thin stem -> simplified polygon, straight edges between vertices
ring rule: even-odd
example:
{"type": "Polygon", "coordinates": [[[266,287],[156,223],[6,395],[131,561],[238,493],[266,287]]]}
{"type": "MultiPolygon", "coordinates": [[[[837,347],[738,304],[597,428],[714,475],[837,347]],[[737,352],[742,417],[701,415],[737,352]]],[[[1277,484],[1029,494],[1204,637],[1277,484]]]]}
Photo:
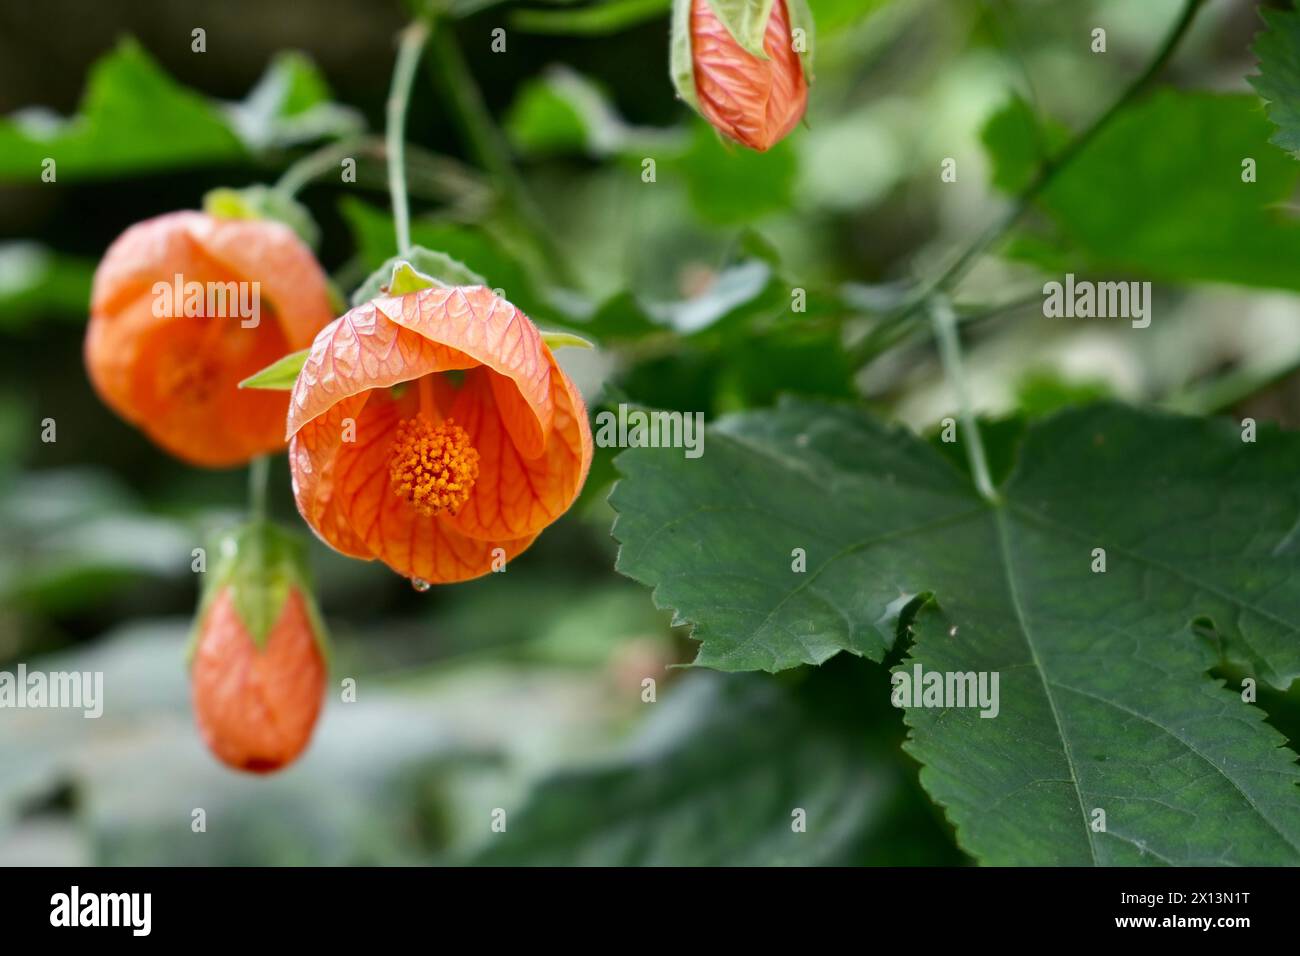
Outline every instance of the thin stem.
{"type": "Polygon", "coordinates": [[[494,122],[451,29],[437,30],[430,48],[429,64],[442,97],[450,107],[472,157],[492,178],[523,227],[528,230],[552,275],[562,284],[574,285],[567,261],[552,240],[539,209],[514,165],[504,138],[494,122]]]}
{"type": "Polygon", "coordinates": [[[404,150],[405,123],[413,79],[421,52],[428,38],[430,28],[423,20],[417,20],[406,27],[402,32],[386,110],[386,154],[398,253],[405,254],[411,246],[404,150]]]}
{"type": "Polygon", "coordinates": [[[956,392],[965,439],[964,444],[972,475],[980,495],[991,503],[997,503],[999,499],[991,479],[984,448],[968,390],[955,312],[946,297],[936,296],[930,302],[930,313],[946,376],[956,392]]]}
{"type": "Polygon", "coordinates": [[[980,256],[1022,218],[1035,200],[1081,153],[1120,112],[1142,94],[1146,88],[1165,68],[1206,0],[1186,0],[1182,13],[1145,69],[1102,114],[1059,153],[1045,162],[1029,185],[1020,193],[1006,213],[994,222],[939,275],[908,301],[899,312],[885,321],[890,324],[905,321],[922,309],[931,297],[948,291],[968,273],[980,256]]]}
{"type": "Polygon", "coordinates": [[[383,142],[374,137],[355,137],[326,144],[296,161],[287,168],[275,184],[274,189],[286,196],[293,197],[313,180],[337,168],[342,160],[360,153],[371,152],[379,154],[383,153],[383,142]]]}
{"type": "Polygon", "coordinates": [[[267,507],[270,457],[264,455],[253,458],[249,465],[249,506],[250,516],[253,521],[264,521],[267,517],[268,511],[267,507]]]}

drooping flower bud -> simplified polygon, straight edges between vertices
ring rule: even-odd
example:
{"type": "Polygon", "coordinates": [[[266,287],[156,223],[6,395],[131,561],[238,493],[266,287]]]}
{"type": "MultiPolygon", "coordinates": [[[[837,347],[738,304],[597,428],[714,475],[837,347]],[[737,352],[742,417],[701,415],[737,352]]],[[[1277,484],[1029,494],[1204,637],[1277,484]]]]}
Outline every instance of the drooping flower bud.
{"type": "Polygon", "coordinates": [[[225,765],[253,773],[269,773],[292,763],[308,745],[321,707],[327,674],[325,637],[307,579],[300,540],[266,522],[250,523],[225,536],[198,613],[192,645],[191,678],[195,716],[206,745],[225,765]]]}
{"type": "Polygon", "coordinates": [[[803,0],[771,0],[765,3],[730,0],[675,0],[671,73],[680,95],[723,135],[753,149],[765,152],[786,136],[803,117],[807,102],[812,20],[803,0]]]}

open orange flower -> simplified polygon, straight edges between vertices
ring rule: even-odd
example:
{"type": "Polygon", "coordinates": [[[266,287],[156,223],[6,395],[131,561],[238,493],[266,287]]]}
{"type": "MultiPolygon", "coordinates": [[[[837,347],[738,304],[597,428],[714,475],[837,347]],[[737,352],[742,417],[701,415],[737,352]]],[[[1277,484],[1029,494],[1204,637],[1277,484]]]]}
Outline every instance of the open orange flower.
{"type": "Polygon", "coordinates": [[[110,246],[95,274],[84,356],[91,381],[104,402],[169,453],[192,464],[210,467],[234,466],[284,446],[280,425],[287,408],[286,396],[272,391],[239,391],[238,382],[286,354],[306,347],[333,315],[325,276],[309,250],[287,226],[272,221],[217,218],[203,213],[182,210],[134,224],[110,246]]]}
{"type": "Polygon", "coordinates": [[[767,60],[754,56],[737,42],[707,0],[691,0],[689,27],[695,94],[700,112],[719,132],[755,150],[766,151],[786,136],[799,123],[806,109],[808,85],[799,53],[795,51],[786,0],[775,0],[762,41],[767,60]]]}
{"type": "Polygon", "coordinates": [[[592,439],[583,400],[530,320],[514,306],[482,286],[426,288],[400,296],[379,297],[354,308],[318,334],[292,391],[287,427],[294,492],[301,515],[326,543],[352,557],[379,560],[416,582],[447,583],[478,577],[525,550],[542,530],[569,508],[585,480],[592,458],[592,439]]]}

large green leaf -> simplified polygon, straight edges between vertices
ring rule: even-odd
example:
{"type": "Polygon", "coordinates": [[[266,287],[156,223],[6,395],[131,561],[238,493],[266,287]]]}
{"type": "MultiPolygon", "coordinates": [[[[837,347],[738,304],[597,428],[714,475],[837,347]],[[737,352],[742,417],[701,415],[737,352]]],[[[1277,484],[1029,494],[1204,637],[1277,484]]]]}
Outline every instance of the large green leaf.
{"type": "Polygon", "coordinates": [[[1257,37],[1253,51],[1259,59],[1259,74],[1248,78],[1254,88],[1268,103],[1267,109],[1268,117],[1277,127],[1270,141],[1293,154],[1300,153],[1300,14],[1289,10],[1268,10],[1261,7],[1260,12],[1267,26],[1266,30],[1257,37]]]}
{"type": "Polygon", "coordinates": [[[1300,767],[1259,711],[1207,675],[1221,654],[1281,688],[1300,674],[1300,539],[1293,482],[1300,437],[1266,428],[1249,444],[1232,423],[1162,416],[1109,404],[1071,411],[1028,426],[997,506],[978,497],[967,477],[921,439],[844,407],[789,400],[774,410],[729,417],[708,430],[702,457],[690,461],[675,449],[629,449],[616,460],[623,477],[613,494],[621,571],[649,586],[702,643],[697,662],[725,670],[777,669],[825,660],[843,649],[880,661],[908,629],[916,638],[900,670],[999,673],[1001,711],[991,720],[968,708],[907,708],[912,753],[926,764],[921,782],[948,810],[966,850],[991,863],[1300,863],[1300,767]],[[807,572],[791,570],[795,548],[807,550],[807,572]],[[1106,572],[1092,573],[1095,548],[1106,549],[1106,572]],[[1096,808],[1106,811],[1106,833],[1089,828],[1096,808]]]}
{"type": "Polygon", "coordinates": [[[282,52],[275,57],[258,83],[243,101],[228,105],[227,111],[231,124],[246,144],[255,150],[296,145],[322,138],[339,137],[359,132],[365,125],[362,115],[352,108],[332,102],[330,89],[324,77],[309,58],[299,52],[282,52]]]}
{"type": "Polygon", "coordinates": [[[935,846],[935,825],[909,820],[910,848],[887,845],[910,796],[902,768],[884,752],[867,746],[872,729],[860,707],[828,717],[813,704],[846,694],[822,673],[798,689],[755,675],[722,675],[698,673],[663,691],[629,747],[603,763],[555,772],[539,781],[520,810],[508,816],[507,830],[486,839],[474,862],[496,865],[802,865],[859,863],[954,862],[952,851],[935,846]],[[798,810],[803,810],[802,831],[796,824],[798,810]]]}
{"type": "Polygon", "coordinates": [[[58,182],[203,163],[216,164],[244,159],[247,151],[213,104],[169,78],[136,42],[124,39],[116,49],[93,67],[78,115],[67,121],[28,111],[0,120],[0,180],[39,183],[44,158],[55,159],[58,182]]]}
{"type": "MultiPolygon", "coordinates": [[[[1033,259],[1052,271],[1135,273],[1158,280],[1226,283],[1300,290],[1300,221],[1283,209],[1300,179],[1300,168],[1269,144],[1270,126],[1254,96],[1162,91],[1120,113],[1053,181],[1038,200],[1056,227],[1049,241],[1012,246],[1013,254],[1033,259]],[[1255,182],[1243,182],[1243,161],[1255,163],[1255,182]]],[[[1019,120],[1005,112],[993,118],[985,136],[993,160],[995,184],[1017,186],[1026,182],[1026,159],[1037,151],[1025,138],[1040,134],[1025,120],[1023,105],[1011,104],[1019,120]]],[[[1048,143],[1059,138],[1049,129],[1048,143]]]]}

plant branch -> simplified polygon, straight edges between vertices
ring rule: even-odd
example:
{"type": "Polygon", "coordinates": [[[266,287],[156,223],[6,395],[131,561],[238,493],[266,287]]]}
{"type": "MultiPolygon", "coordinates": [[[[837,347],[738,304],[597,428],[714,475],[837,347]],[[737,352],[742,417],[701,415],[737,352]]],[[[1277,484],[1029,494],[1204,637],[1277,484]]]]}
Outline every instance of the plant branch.
{"type": "Polygon", "coordinates": [[[1114,102],[1084,130],[1070,141],[1061,152],[1045,161],[1032,181],[1016,198],[1009,209],[981,233],[942,273],[909,299],[896,314],[885,320],[886,325],[903,323],[924,308],[932,296],[948,292],[968,273],[980,256],[1009,230],[1019,222],[1034,202],[1051,184],[1113,120],[1126,107],[1138,98],[1167,65],[1206,0],[1185,0],[1182,13],[1142,73],[1131,82],[1114,102]]]}
{"type": "Polygon", "coordinates": [[[946,376],[956,392],[959,405],[966,453],[977,490],[985,500],[996,504],[999,498],[991,480],[984,448],[968,390],[955,312],[945,296],[935,296],[930,303],[930,313],[946,376]]]}
{"type": "Polygon", "coordinates": [[[384,146],[383,141],[374,136],[350,137],[326,144],[297,160],[287,168],[274,185],[275,190],[292,198],[313,180],[335,169],[343,159],[366,153],[383,156],[384,146]]]}
{"type": "Polygon", "coordinates": [[[392,200],[398,255],[406,254],[410,247],[409,204],[407,192],[404,150],[405,123],[413,79],[421,52],[428,38],[430,27],[423,20],[416,20],[402,31],[386,112],[385,151],[388,165],[389,187],[392,200]]]}
{"type": "Polygon", "coordinates": [[[262,455],[252,459],[249,465],[249,508],[251,520],[259,522],[267,519],[268,507],[267,508],[270,456],[262,455]]]}

